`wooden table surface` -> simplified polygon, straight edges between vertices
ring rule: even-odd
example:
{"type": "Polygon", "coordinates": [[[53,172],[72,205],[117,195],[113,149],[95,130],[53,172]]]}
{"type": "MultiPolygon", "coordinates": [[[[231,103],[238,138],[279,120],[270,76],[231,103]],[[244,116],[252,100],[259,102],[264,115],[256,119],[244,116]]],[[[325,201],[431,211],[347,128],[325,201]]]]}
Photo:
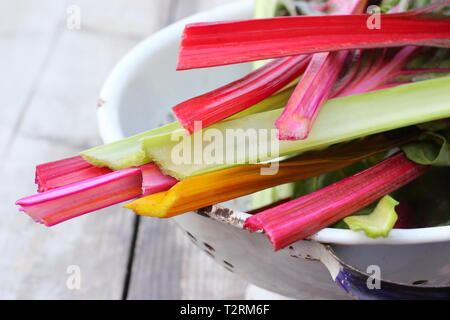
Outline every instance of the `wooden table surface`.
{"type": "Polygon", "coordinates": [[[97,129],[95,108],[99,91],[109,72],[122,56],[139,42],[161,28],[185,16],[228,2],[224,0],[85,0],[56,1],[52,0],[15,0],[0,2],[0,71],[0,90],[2,105],[0,109],[0,176],[2,180],[0,191],[0,299],[204,299],[243,298],[247,283],[217,264],[206,254],[196,247],[169,221],[137,217],[119,206],[101,210],[50,228],[37,224],[18,210],[14,203],[17,199],[35,193],[34,176],[34,165],[75,155],[80,151],[101,143],[97,129]],[[80,28],[69,28],[66,20],[72,17],[71,4],[80,10],[80,28]],[[74,285],[74,275],[79,281],[74,285]]]}

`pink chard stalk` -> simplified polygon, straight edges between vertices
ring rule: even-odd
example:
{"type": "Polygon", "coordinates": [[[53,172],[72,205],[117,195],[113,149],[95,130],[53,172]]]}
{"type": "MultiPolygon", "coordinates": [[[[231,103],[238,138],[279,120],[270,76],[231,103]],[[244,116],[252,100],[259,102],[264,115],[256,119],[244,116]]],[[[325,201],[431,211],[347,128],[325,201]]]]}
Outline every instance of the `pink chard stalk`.
{"type": "Polygon", "coordinates": [[[163,174],[157,165],[153,163],[141,166],[142,176],[142,196],[145,196],[167,190],[178,182],[178,180],[170,176],[163,174]]]}
{"type": "Polygon", "coordinates": [[[427,170],[428,166],[417,164],[409,160],[402,152],[387,159],[376,165],[354,175],[343,179],[331,185],[309,194],[278,206],[261,212],[249,218],[245,222],[244,227],[250,231],[263,230],[277,251],[297,241],[305,238],[363,208],[385,195],[401,187],[419,176],[427,170]]]}
{"type": "MultiPolygon", "coordinates": [[[[335,52],[326,52],[314,54],[304,74],[287,104],[283,112],[276,122],[275,125],[278,130],[278,138],[281,140],[302,140],[307,138],[318,114],[325,101],[329,98],[334,85],[338,78],[349,52],[347,51],[339,51],[335,52]]],[[[348,7],[343,8],[338,4],[337,8],[342,8],[335,13],[352,14],[362,13],[367,4],[367,0],[353,0],[348,7]]]]}
{"type": "Polygon", "coordinates": [[[83,214],[138,197],[142,192],[141,188],[142,184],[142,177],[140,168],[128,168],[103,175],[41,193],[18,200],[16,204],[21,206],[23,211],[37,222],[45,224],[47,226],[51,226],[83,214]]]}
{"type": "Polygon", "coordinates": [[[38,165],[36,168],[35,181],[38,186],[38,192],[43,192],[60,187],[85,180],[106,174],[113,171],[105,167],[101,168],[91,165],[80,156],[76,156],[70,158],[38,165]]]}
{"type": "Polygon", "coordinates": [[[288,102],[283,112],[276,122],[275,125],[278,130],[278,138],[281,140],[302,140],[307,138],[314,122],[324,102],[328,99],[335,82],[348,53],[347,51],[340,51],[331,53],[319,53],[314,55],[305,73],[288,102]]]}
{"type": "MultiPolygon", "coordinates": [[[[360,73],[360,77],[354,80],[352,84],[343,89],[337,96],[346,96],[366,92],[377,89],[386,84],[392,79],[399,75],[401,70],[418,51],[420,47],[410,46],[406,46],[396,53],[394,57],[383,64],[376,65],[370,69],[363,70],[360,73]]],[[[379,61],[383,61],[383,57],[379,57],[379,61]]]]}
{"type": "Polygon", "coordinates": [[[152,163],[138,167],[128,168],[116,171],[105,168],[98,168],[89,164],[78,156],[37,166],[36,171],[36,180],[40,193],[19,200],[15,203],[21,207],[21,211],[26,213],[37,222],[50,226],[60,223],[78,216],[145,195],[167,190],[179,181],[162,173],[156,164],[152,163]]]}

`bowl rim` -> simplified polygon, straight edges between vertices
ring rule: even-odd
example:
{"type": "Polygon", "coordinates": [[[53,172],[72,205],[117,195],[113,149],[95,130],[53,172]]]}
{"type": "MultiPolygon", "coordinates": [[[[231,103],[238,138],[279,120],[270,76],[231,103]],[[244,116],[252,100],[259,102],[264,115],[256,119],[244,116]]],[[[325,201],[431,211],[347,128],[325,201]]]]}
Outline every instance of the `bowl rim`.
{"type": "MultiPolygon", "coordinates": [[[[146,61],[149,55],[156,52],[158,47],[171,41],[176,34],[180,34],[186,24],[200,21],[217,20],[225,20],[244,12],[252,12],[252,0],[244,1],[238,1],[219,6],[210,10],[200,12],[178,21],[154,33],[132,48],[114,67],[105,81],[100,92],[100,97],[97,104],[97,119],[100,135],[104,143],[108,143],[125,138],[121,124],[118,110],[119,106],[118,101],[125,83],[129,77],[139,70],[139,66],[146,61]],[[109,105],[106,109],[103,105],[109,105]]],[[[409,229],[393,229],[387,238],[379,238],[373,239],[366,236],[361,232],[355,232],[350,230],[326,228],[313,235],[308,239],[324,243],[346,245],[394,245],[445,242],[450,241],[450,226],[409,229]]]]}

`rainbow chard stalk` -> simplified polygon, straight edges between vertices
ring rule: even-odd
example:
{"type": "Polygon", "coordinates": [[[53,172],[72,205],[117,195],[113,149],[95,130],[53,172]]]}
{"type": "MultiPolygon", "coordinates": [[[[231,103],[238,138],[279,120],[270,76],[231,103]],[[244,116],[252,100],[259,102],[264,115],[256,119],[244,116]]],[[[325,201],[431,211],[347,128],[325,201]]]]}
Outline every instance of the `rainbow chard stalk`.
{"type": "Polygon", "coordinates": [[[254,215],[245,221],[244,227],[250,231],[263,230],[277,251],[299,240],[303,239],[365,207],[385,195],[401,187],[419,176],[427,170],[428,166],[417,164],[409,160],[403,153],[399,153],[370,168],[317,191],[254,215]]]}
{"type": "Polygon", "coordinates": [[[302,140],[307,138],[314,122],[324,102],[328,99],[336,80],[347,56],[348,51],[341,51],[337,52],[332,52],[320,53],[313,55],[312,59],[304,75],[297,86],[294,92],[280,117],[276,120],[275,125],[278,130],[278,138],[281,140],[302,140]]]}
{"type": "MultiPolygon", "coordinates": [[[[296,88],[281,116],[276,121],[275,125],[278,130],[278,136],[280,140],[302,140],[307,138],[318,115],[324,103],[332,94],[333,88],[343,67],[349,51],[344,51],[318,53],[313,55],[306,71],[296,88]]],[[[339,3],[335,6],[341,10],[337,13],[348,14],[353,14],[362,13],[367,5],[367,0],[356,0],[348,2],[347,7],[341,8],[339,3]]],[[[363,90],[369,86],[365,86],[358,93],[369,91],[370,90],[363,90]]]]}
{"type": "Polygon", "coordinates": [[[142,176],[142,196],[145,196],[160,192],[167,190],[178,182],[178,180],[170,176],[163,174],[157,165],[153,163],[141,166],[142,176]]]}
{"type": "MultiPolygon", "coordinates": [[[[83,158],[94,166],[101,167],[108,167],[113,170],[119,170],[134,166],[137,167],[151,162],[152,160],[146,153],[142,141],[146,140],[159,141],[164,140],[167,135],[171,135],[177,133],[185,133],[185,131],[178,121],[177,121],[124,139],[103,145],[98,146],[84,151],[80,153],[83,158]]],[[[286,88],[246,109],[228,118],[227,120],[234,119],[259,113],[277,109],[283,107],[287,102],[293,90],[289,85],[286,88]]]]}
{"type": "Polygon", "coordinates": [[[266,161],[277,157],[319,149],[338,143],[377,133],[426,122],[449,117],[450,113],[450,106],[448,102],[450,95],[448,88],[450,84],[450,77],[444,77],[436,79],[421,81],[392,88],[374,91],[362,94],[328,100],[320,113],[315,125],[308,139],[293,141],[278,141],[275,132],[274,123],[280,115],[282,110],[276,110],[264,112],[232,120],[223,121],[190,136],[182,135],[180,140],[172,139],[171,135],[143,141],[144,147],[149,157],[155,161],[164,172],[181,180],[197,175],[219,170],[240,164],[266,161]],[[203,154],[216,150],[216,154],[229,155],[229,157],[220,157],[219,161],[201,161],[194,163],[191,158],[186,161],[174,161],[183,151],[184,146],[188,146],[194,150],[196,139],[201,140],[203,135],[211,129],[220,138],[212,142],[199,144],[198,153],[203,154]],[[234,139],[220,139],[226,136],[231,128],[235,132],[243,132],[246,139],[237,144],[234,139]],[[265,137],[252,137],[247,134],[256,129],[268,133],[265,137]],[[273,145],[278,146],[275,153],[271,153],[273,145]]]}
{"type": "Polygon", "coordinates": [[[200,96],[190,99],[173,107],[173,112],[185,129],[191,134],[198,130],[211,125],[230,116],[246,109],[267,98],[297,78],[305,71],[309,58],[306,56],[296,56],[275,60],[260,68],[252,72],[243,78],[200,96]],[[194,128],[194,121],[201,121],[201,125],[194,128]]]}
{"type": "Polygon", "coordinates": [[[37,222],[50,226],[54,225],[81,215],[90,212],[141,196],[167,190],[178,181],[174,178],[164,175],[155,164],[148,164],[141,167],[124,169],[112,172],[107,168],[86,167],[85,161],[77,157],[38,166],[37,173],[39,180],[39,187],[43,192],[19,200],[15,203],[21,207],[21,211],[25,212],[37,222]]]}
{"type": "Polygon", "coordinates": [[[335,148],[331,148],[317,154],[303,155],[281,162],[276,171],[269,175],[261,174],[261,170],[267,169],[268,164],[257,164],[240,166],[189,178],[178,183],[169,190],[138,199],[124,206],[134,210],[137,214],[165,218],[170,217],[217,203],[242,196],[270,187],[284,183],[300,180],[348,166],[370,156],[386,151],[411,139],[415,135],[410,134],[393,139],[380,135],[372,136],[353,143],[345,144],[335,148]]]}
{"type": "Polygon", "coordinates": [[[21,210],[25,212],[37,222],[45,224],[47,226],[51,226],[86,213],[138,197],[142,192],[142,177],[140,168],[128,168],[103,175],[38,194],[18,200],[16,204],[21,206],[21,210]]]}
{"type": "Polygon", "coordinates": [[[80,156],[76,156],[70,158],[38,165],[36,169],[35,181],[38,186],[38,192],[43,192],[60,187],[85,180],[106,174],[112,172],[112,170],[104,167],[100,168],[92,165],[86,161],[80,156]]]}
{"type": "MultiPolygon", "coordinates": [[[[332,97],[343,97],[381,89],[393,87],[425,79],[429,78],[433,78],[438,74],[443,74],[450,73],[450,68],[442,67],[439,64],[445,65],[445,61],[437,62],[437,66],[408,69],[408,64],[417,58],[421,58],[425,55],[421,51],[421,47],[411,46],[407,46],[400,49],[365,50],[354,65],[348,75],[343,78],[344,81],[340,81],[335,87],[332,97]],[[373,60],[377,60],[379,62],[373,65],[373,60]]],[[[430,54],[429,48],[427,53],[430,54]]],[[[434,53],[438,53],[437,49],[434,53]]]]}
{"type": "MultiPolygon", "coordinates": [[[[358,72],[358,76],[354,78],[351,84],[344,86],[333,95],[336,97],[341,97],[371,91],[376,89],[380,89],[386,86],[394,86],[400,84],[406,84],[404,83],[392,83],[386,84],[400,74],[402,69],[418,51],[420,47],[412,46],[407,46],[402,48],[391,58],[385,56],[386,51],[385,49],[378,58],[379,63],[375,65],[364,65],[358,72]]],[[[375,52],[371,50],[367,52],[370,58],[374,59],[375,52]]],[[[414,71],[410,70],[411,73],[419,73],[425,71],[418,70],[414,71]]]]}
{"type": "MultiPolygon", "coordinates": [[[[278,130],[278,136],[280,140],[302,140],[307,138],[314,122],[323,104],[329,97],[340,72],[348,55],[348,51],[344,51],[319,53],[313,55],[306,71],[296,88],[282,114],[274,124],[278,130]]],[[[361,13],[367,5],[367,0],[353,0],[347,8],[342,9],[340,13],[361,13]]]]}
{"type": "Polygon", "coordinates": [[[187,131],[191,134],[198,130],[211,125],[248,108],[269,97],[281,89],[300,76],[306,68],[309,58],[308,56],[294,56],[275,60],[249,74],[241,79],[202,95],[188,100],[173,107],[173,111],[179,121],[187,131]],[[201,121],[201,125],[194,128],[194,122],[201,121]]]}
{"type": "MultiPolygon", "coordinates": [[[[207,67],[289,56],[315,53],[354,49],[364,49],[384,47],[396,47],[413,44],[443,47],[450,47],[450,20],[445,16],[429,15],[423,10],[419,12],[410,12],[390,14],[381,14],[382,27],[378,29],[367,28],[367,21],[371,16],[367,14],[282,17],[266,19],[260,19],[188,24],[184,30],[178,62],[178,70],[207,67]]],[[[448,4],[450,0],[438,4],[442,6],[448,4]]]]}

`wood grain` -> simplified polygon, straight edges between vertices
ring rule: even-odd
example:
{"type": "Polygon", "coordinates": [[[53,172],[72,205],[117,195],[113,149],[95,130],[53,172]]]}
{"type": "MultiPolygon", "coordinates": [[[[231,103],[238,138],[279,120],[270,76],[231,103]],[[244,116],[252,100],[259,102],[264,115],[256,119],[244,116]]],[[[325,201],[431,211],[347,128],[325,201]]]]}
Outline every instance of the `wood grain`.
{"type": "MultiPolygon", "coordinates": [[[[190,242],[185,233],[167,221],[141,217],[140,221],[127,299],[243,299],[247,284],[244,280],[233,274],[217,263],[203,251],[190,242]]],[[[177,5],[173,7],[174,11],[171,20],[175,21],[200,11],[207,10],[219,5],[230,2],[223,0],[178,0],[177,5]]]]}
{"type": "Polygon", "coordinates": [[[0,110],[0,175],[3,180],[0,190],[0,212],[2,219],[0,226],[0,299],[120,299],[125,296],[130,299],[214,299],[243,297],[246,283],[215,263],[203,252],[191,244],[180,230],[169,222],[151,219],[140,219],[137,224],[135,216],[118,206],[92,213],[50,228],[36,224],[23,214],[18,213],[14,203],[18,198],[36,192],[33,183],[34,165],[74,155],[81,150],[101,143],[96,127],[95,108],[98,93],[104,80],[117,61],[131,48],[146,37],[171,22],[188,15],[227,2],[223,0],[131,0],[75,0],[66,2],[21,0],[0,2],[0,48],[2,52],[0,89],[3,105],[0,110]],[[66,10],[69,5],[77,5],[81,10],[81,30],[71,30],[66,27],[66,10]],[[71,290],[65,285],[68,278],[67,268],[72,265],[79,266],[82,280],[80,290],[71,290]]]}
{"type": "MultiPolygon", "coordinates": [[[[95,110],[97,95],[104,80],[116,62],[133,46],[145,36],[145,32],[138,29],[134,38],[115,30],[101,29],[94,32],[95,27],[83,29],[83,12],[89,12],[94,16],[102,16],[110,1],[96,1],[97,7],[90,7],[88,3],[82,5],[81,30],[69,30],[65,25],[66,4],[56,5],[54,1],[26,2],[27,4],[36,3],[35,7],[23,6],[24,0],[15,6],[16,2],[10,2],[1,16],[21,16],[17,20],[11,19],[1,42],[7,49],[12,45],[9,63],[4,61],[2,92],[8,92],[6,101],[12,103],[6,108],[0,108],[8,117],[9,127],[2,125],[1,129],[5,140],[1,142],[3,154],[0,174],[4,179],[0,191],[2,222],[0,226],[0,249],[2,253],[0,260],[0,298],[15,299],[118,299],[122,297],[133,227],[133,217],[118,206],[87,215],[51,228],[36,224],[26,216],[18,212],[13,202],[19,197],[34,193],[33,177],[36,164],[73,155],[83,149],[100,143],[96,125],[95,110]],[[82,281],[80,290],[71,290],[65,285],[69,275],[67,271],[72,264],[80,267],[82,281]],[[41,20],[27,17],[25,11],[31,10],[41,20]],[[54,3],[47,6],[41,4],[54,3]]],[[[162,26],[158,23],[150,24],[145,21],[146,32],[154,32],[162,26]]],[[[141,5],[147,9],[148,2],[141,0],[141,5]]],[[[115,19],[120,20],[120,10],[117,10],[115,19]]],[[[141,12],[137,1],[135,11],[141,12]]],[[[122,2],[122,6],[126,7],[128,3],[122,2]]]]}

